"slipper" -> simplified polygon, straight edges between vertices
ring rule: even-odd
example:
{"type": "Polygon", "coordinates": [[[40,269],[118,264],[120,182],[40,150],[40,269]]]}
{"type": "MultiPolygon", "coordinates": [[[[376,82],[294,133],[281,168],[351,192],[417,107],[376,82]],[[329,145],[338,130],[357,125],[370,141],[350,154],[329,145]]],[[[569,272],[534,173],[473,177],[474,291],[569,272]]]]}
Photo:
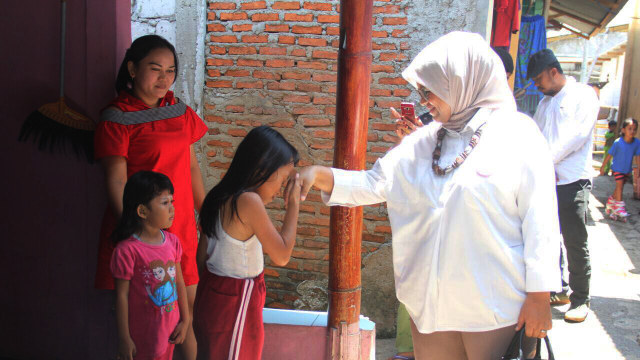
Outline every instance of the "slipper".
{"type": "Polygon", "coordinates": [[[401,355],[396,355],[390,359],[395,360],[415,360],[415,357],[409,357],[401,355]]]}

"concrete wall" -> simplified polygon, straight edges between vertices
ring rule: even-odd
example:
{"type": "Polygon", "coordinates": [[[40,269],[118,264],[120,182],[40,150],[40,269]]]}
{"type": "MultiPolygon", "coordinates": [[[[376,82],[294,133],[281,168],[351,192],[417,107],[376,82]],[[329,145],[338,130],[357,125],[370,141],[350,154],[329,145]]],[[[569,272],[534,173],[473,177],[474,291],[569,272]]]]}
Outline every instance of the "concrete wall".
{"type": "MultiPolygon", "coordinates": [[[[271,125],[283,133],[302,154],[301,165],[317,164],[330,165],[333,159],[339,5],[338,0],[250,1],[229,0],[208,2],[206,48],[206,65],[204,118],[211,129],[206,137],[206,185],[209,189],[228,168],[236,146],[252,127],[262,124],[271,125]]],[[[389,116],[389,106],[398,107],[406,98],[417,103],[418,97],[400,75],[412,57],[431,41],[448,32],[455,30],[478,31],[487,38],[493,1],[485,0],[406,0],[384,1],[375,0],[374,6],[373,51],[367,166],[371,165],[394,144],[393,124],[389,116]]],[[[318,193],[313,192],[301,208],[297,242],[291,262],[281,269],[267,262],[267,307],[326,310],[326,284],[328,265],[328,239],[329,209],[322,204],[318,193]]],[[[390,230],[384,205],[365,206],[362,252],[363,260],[363,294],[362,313],[376,322],[379,335],[390,335],[394,332],[396,307],[391,265],[390,230]]],[[[278,222],[283,218],[283,200],[279,199],[269,206],[273,218],[278,222]]]]}
{"type": "MultiPolygon", "coordinates": [[[[5,85],[0,89],[0,113],[3,129],[0,133],[0,161],[3,165],[1,198],[2,202],[0,230],[3,236],[3,248],[0,252],[0,288],[3,294],[0,305],[3,310],[0,341],[0,358],[41,359],[106,359],[114,356],[116,336],[111,296],[93,289],[99,227],[106,202],[101,170],[98,165],[88,165],[70,155],[52,154],[38,151],[34,144],[16,142],[22,121],[42,104],[58,101],[60,50],[60,1],[13,1],[4,3],[0,25],[3,49],[0,64],[5,85]]],[[[68,106],[96,120],[99,111],[115,94],[113,87],[117,68],[130,41],[130,0],[103,1],[67,0],[66,68],[65,91],[68,106]]]]}

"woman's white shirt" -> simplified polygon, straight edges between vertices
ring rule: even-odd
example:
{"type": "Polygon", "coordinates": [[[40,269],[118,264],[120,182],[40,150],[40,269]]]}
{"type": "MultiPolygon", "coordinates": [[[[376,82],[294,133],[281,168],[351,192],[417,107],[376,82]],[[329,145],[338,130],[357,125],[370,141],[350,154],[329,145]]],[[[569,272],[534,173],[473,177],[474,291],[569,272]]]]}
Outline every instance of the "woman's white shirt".
{"type": "Polygon", "coordinates": [[[480,142],[459,168],[444,176],[436,176],[432,169],[432,156],[440,123],[432,123],[411,134],[367,171],[350,171],[333,169],[334,187],[330,195],[323,193],[323,200],[329,205],[357,206],[386,202],[392,230],[393,258],[396,292],[399,300],[403,302],[421,334],[439,331],[485,331],[515,324],[527,292],[557,291],[561,289],[559,266],[560,240],[553,164],[545,141],[535,123],[528,117],[520,113],[483,108],[479,110],[460,133],[448,131],[443,142],[439,166],[444,167],[452,163],[468,144],[475,130],[485,122],[480,142]]]}

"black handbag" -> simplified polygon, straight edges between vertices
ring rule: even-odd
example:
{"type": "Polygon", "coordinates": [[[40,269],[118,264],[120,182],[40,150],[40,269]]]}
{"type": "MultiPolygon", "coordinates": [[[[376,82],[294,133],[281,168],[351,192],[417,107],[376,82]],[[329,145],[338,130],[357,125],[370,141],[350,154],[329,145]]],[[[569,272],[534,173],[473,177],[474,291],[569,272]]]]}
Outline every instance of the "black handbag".
{"type": "MultiPolygon", "coordinates": [[[[524,327],[517,332],[512,339],[510,344],[505,353],[506,354],[502,356],[502,360],[529,360],[524,357],[522,346],[522,341],[525,333],[525,329],[524,327]]],[[[544,341],[545,341],[549,357],[549,360],[555,360],[555,359],[550,342],[548,336],[545,336],[544,341]]],[[[541,347],[542,339],[538,338],[536,348],[536,354],[533,360],[541,359],[541,347]]]]}

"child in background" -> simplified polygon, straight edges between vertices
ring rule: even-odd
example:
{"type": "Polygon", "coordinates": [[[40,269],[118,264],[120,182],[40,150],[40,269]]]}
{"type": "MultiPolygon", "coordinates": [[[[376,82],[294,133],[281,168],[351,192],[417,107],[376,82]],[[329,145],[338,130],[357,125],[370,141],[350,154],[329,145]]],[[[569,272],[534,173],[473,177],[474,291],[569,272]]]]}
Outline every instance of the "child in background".
{"type": "Polygon", "coordinates": [[[263,252],[267,254],[274,265],[283,266],[288,263],[295,242],[300,196],[300,184],[294,167],[298,160],[298,152],[281,134],[266,125],[252,129],[239,145],[228,170],[222,179],[206,196],[200,214],[201,235],[196,260],[200,275],[200,281],[196,294],[193,325],[197,342],[198,359],[233,359],[254,360],[261,359],[264,336],[262,313],[266,292],[263,274],[264,263],[263,252]],[[288,177],[285,205],[286,211],[280,232],[272,223],[265,206],[273,200],[288,177]]]}
{"type": "Polygon", "coordinates": [[[612,196],[610,196],[607,202],[605,211],[613,219],[619,219],[626,221],[628,214],[625,208],[625,204],[622,198],[623,187],[625,183],[630,177],[632,171],[633,159],[636,158],[638,167],[640,167],[640,140],[635,138],[638,126],[638,121],[629,117],[623,122],[621,131],[622,137],[614,141],[612,146],[605,158],[602,166],[600,170],[600,176],[605,174],[605,164],[613,157],[611,169],[616,182],[616,187],[612,196]]]}
{"type": "Polygon", "coordinates": [[[174,216],[173,197],[173,186],[168,177],[160,173],[149,171],[140,171],[130,177],[124,188],[122,216],[112,236],[116,245],[111,261],[111,271],[115,280],[116,300],[116,311],[118,334],[118,358],[123,360],[136,359],[172,359],[175,344],[181,344],[185,339],[190,323],[186,289],[180,265],[182,250],[179,239],[174,235],[161,229],[169,228],[172,224],[174,216]]]}
{"type": "MultiPolygon", "coordinates": [[[[617,122],[615,120],[611,120],[608,124],[608,131],[604,135],[605,139],[605,143],[603,148],[604,156],[607,156],[609,150],[617,138],[616,133],[617,122]]],[[[604,175],[609,175],[611,162],[610,160],[607,162],[603,162],[604,170],[604,175]]]]}

